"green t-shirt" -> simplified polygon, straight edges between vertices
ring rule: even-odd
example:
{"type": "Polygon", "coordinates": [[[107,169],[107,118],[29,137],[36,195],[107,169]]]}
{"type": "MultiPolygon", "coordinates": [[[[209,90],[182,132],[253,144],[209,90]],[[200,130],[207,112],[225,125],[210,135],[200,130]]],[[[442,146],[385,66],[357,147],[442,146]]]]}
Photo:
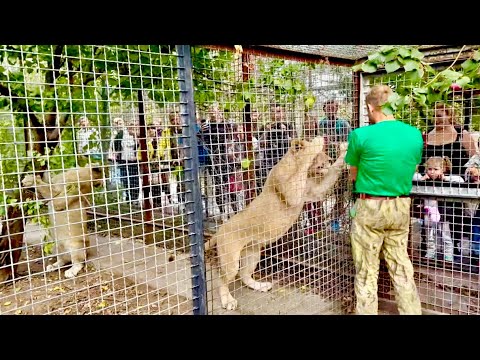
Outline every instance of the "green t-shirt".
{"type": "Polygon", "coordinates": [[[403,122],[394,120],[395,121],[384,121],[371,125],[355,129],[349,136],[349,142],[345,162],[358,168],[357,178],[355,184],[355,192],[381,196],[390,196],[409,195],[412,188],[412,178],[417,166],[421,161],[423,149],[423,139],[420,131],[416,128],[403,122]]]}

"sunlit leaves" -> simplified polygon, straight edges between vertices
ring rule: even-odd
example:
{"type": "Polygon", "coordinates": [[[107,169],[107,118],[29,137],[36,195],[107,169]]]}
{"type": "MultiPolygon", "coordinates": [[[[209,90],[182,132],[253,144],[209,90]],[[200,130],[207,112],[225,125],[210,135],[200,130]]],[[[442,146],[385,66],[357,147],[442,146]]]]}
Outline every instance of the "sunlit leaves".
{"type": "Polygon", "coordinates": [[[420,60],[424,58],[424,54],[417,49],[418,48],[414,48],[412,49],[411,50],[410,57],[414,59],[420,60]]]}
{"type": "Polygon", "coordinates": [[[407,60],[406,59],[404,66],[405,71],[419,70],[420,66],[419,62],[411,59],[407,60]]]}
{"type": "Polygon", "coordinates": [[[407,48],[400,47],[398,50],[398,53],[401,58],[406,58],[411,56],[411,50],[407,48]]]}
{"type": "Polygon", "coordinates": [[[466,76],[462,76],[461,78],[456,81],[456,84],[460,86],[461,87],[465,87],[470,81],[470,77],[466,76]]]}
{"type": "Polygon", "coordinates": [[[377,67],[376,64],[370,61],[368,61],[361,65],[361,70],[368,73],[373,73],[377,71],[377,67]]]}
{"type": "Polygon", "coordinates": [[[385,64],[385,68],[388,74],[389,73],[394,72],[400,68],[401,66],[401,65],[398,60],[394,60],[385,64]]]}
{"type": "Polygon", "coordinates": [[[397,74],[403,69],[403,78],[394,80],[397,84],[395,91],[399,98],[390,99],[384,109],[388,114],[392,110],[401,113],[408,106],[411,113],[416,108],[422,112],[438,101],[445,101],[452,92],[463,89],[480,87],[480,51],[473,52],[472,56],[461,64],[451,65],[440,72],[428,64],[423,62],[424,54],[416,47],[397,46],[382,46],[378,51],[369,55],[367,60],[354,66],[352,70],[373,73],[383,69],[389,74],[397,74]]]}
{"type": "Polygon", "coordinates": [[[455,71],[447,69],[440,72],[440,76],[448,80],[454,81],[458,79],[462,76],[462,73],[455,71]]]}
{"type": "Polygon", "coordinates": [[[305,107],[307,111],[313,108],[314,103],[315,105],[316,99],[313,95],[310,96],[308,96],[305,100],[305,107]]]}

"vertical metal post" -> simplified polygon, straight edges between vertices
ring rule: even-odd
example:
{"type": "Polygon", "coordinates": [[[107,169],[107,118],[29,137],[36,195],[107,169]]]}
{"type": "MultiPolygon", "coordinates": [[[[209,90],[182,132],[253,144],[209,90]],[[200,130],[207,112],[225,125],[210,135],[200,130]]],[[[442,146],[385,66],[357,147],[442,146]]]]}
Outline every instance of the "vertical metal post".
{"type": "Polygon", "coordinates": [[[183,133],[183,137],[189,143],[184,143],[185,155],[185,166],[184,166],[186,194],[186,212],[189,229],[189,236],[191,248],[193,310],[194,315],[207,315],[206,302],[206,285],[205,268],[202,203],[199,180],[199,170],[198,143],[196,135],[196,118],[193,89],[192,68],[192,63],[190,45],[176,45],[179,80],[180,94],[180,113],[182,121],[183,133]]]}

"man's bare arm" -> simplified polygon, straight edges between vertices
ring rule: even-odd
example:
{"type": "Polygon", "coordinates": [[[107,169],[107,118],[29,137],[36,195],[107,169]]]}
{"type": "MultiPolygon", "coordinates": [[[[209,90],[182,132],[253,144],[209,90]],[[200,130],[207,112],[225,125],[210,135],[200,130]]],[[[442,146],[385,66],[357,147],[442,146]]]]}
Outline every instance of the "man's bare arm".
{"type": "Polygon", "coordinates": [[[349,178],[351,182],[356,181],[358,170],[359,169],[355,166],[350,166],[349,178]]]}

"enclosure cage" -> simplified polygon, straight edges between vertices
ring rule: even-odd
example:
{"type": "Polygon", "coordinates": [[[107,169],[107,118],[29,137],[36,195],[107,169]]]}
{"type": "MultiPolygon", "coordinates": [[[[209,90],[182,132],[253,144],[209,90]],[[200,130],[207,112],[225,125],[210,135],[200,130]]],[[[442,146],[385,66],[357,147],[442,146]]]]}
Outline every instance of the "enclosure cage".
{"type": "MultiPolygon", "coordinates": [[[[349,241],[350,221],[348,211],[354,201],[346,167],[338,175],[335,185],[321,201],[305,203],[278,239],[259,248],[258,260],[242,263],[240,270],[255,264],[249,287],[238,278],[228,285],[239,306],[234,309],[222,308],[218,278],[218,248],[203,250],[222,225],[234,223],[260,197],[267,197],[269,172],[288,154],[293,139],[300,138],[312,144],[317,136],[327,139],[323,151],[332,159],[324,167],[334,162],[351,129],[366,125],[365,94],[373,83],[386,83],[394,86],[402,81],[402,74],[362,73],[351,68],[381,46],[339,45],[190,46],[136,45],[3,45],[0,54],[0,217],[0,314],[350,314],[354,310],[353,271],[349,241]],[[339,129],[326,126],[325,119],[333,113],[345,126],[339,129]]],[[[478,277],[470,252],[456,254],[459,265],[445,266],[443,259],[425,261],[425,225],[413,206],[410,251],[424,311],[478,314],[478,277]]],[[[420,181],[414,184],[415,206],[430,198],[448,202],[443,208],[454,209],[452,224],[460,222],[461,230],[453,229],[454,237],[471,244],[478,195],[473,185],[431,186],[420,181]]],[[[478,128],[478,94],[474,91],[458,91],[449,101],[456,104],[463,125],[474,135],[478,128]]],[[[433,63],[447,67],[459,52],[455,46],[419,46],[433,63]]],[[[381,268],[379,286],[382,312],[388,313],[392,295],[388,274],[381,268]]],[[[256,214],[272,230],[285,214],[274,207],[256,214]]],[[[420,114],[406,111],[403,119],[426,131],[432,113],[420,114]]],[[[252,230],[253,222],[246,221],[230,237],[252,230]]],[[[290,193],[300,192],[295,182],[287,183],[290,193]]]]}
{"type": "MultiPolygon", "coordinates": [[[[449,314],[479,314],[478,276],[479,272],[478,255],[478,225],[480,212],[477,212],[479,196],[477,172],[479,121],[479,93],[476,87],[465,89],[457,87],[448,96],[430,101],[431,105],[421,112],[416,109],[408,109],[401,114],[400,119],[420,129],[424,137],[424,150],[422,162],[413,181],[409,254],[414,265],[416,282],[423,309],[449,314]],[[441,168],[445,175],[444,180],[431,178],[426,175],[436,167],[441,168]],[[449,125],[457,131],[449,135],[449,125]]],[[[443,46],[430,60],[438,71],[455,76],[454,69],[467,68],[473,51],[478,50],[478,45],[454,47],[443,46]]],[[[388,74],[378,73],[363,77],[361,98],[373,84],[387,84],[397,90],[406,79],[403,73],[388,74]]],[[[379,281],[379,295],[394,307],[394,297],[390,279],[386,267],[382,264],[379,281]]],[[[428,80],[435,81],[435,75],[431,75],[428,80]]]]}

